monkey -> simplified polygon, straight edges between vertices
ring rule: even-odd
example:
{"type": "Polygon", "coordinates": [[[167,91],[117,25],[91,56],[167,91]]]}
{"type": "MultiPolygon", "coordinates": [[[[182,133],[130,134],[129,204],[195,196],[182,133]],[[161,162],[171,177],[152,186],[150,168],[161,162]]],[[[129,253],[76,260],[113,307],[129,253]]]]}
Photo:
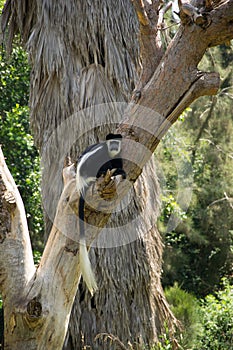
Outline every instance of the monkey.
{"type": "Polygon", "coordinates": [[[97,178],[106,174],[108,170],[115,170],[112,176],[121,175],[123,179],[126,179],[126,174],[123,168],[123,161],[121,157],[121,150],[122,134],[108,134],[106,137],[106,141],[98,143],[88,146],[78,159],[76,174],[76,188],[80,195],[78,212],[79,216],[80,242],[80,250],[79,254],[80,258],[80,267],[83,278],[89,290],[92,295],[97,290],[97,286],[88,255],[86,244],[85,235],[84,209],[85,207],[85,195],[88,188],[97,178]]]}

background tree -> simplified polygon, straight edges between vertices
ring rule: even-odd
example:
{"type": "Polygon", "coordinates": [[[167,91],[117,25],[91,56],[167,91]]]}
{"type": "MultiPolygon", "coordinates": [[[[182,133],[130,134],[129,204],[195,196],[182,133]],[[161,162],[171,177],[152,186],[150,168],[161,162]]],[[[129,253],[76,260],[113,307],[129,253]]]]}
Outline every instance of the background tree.
{"type": "Polygon", "coordinates": [[[33,146],[33,138],[30,133],[29,120],[29,110],[28,106],[30,70],[27,60],[27,55],[20,46],[20,42],[16,42],[12,50],[11,56],[8,59],[5,51],[3,47],[0,54],[1,65],[0,66],[0,92],[1,96],[0,115],[0,141],[4,152],[7,156],[7,163],[12,174],[17,184],[25,206],[30,234],[34,250],[41,250],[43,247],[41,236],[43,231],[43,216],[41,211],[40,188],[40,161],[37,149],[33,146]]]}
{"type": "MultiPolygon", "coordinates": [[[[26,41],[30,30],[31,33],[29,43],[29,47],[31,55],[33,70],[32,76],[34,80],[31,98],[32,115],[37,116],[33,121],[34,125],[34,133],[38,136],[36,139],[42,150],[49,150],[49,157],[46,158],[46,167],[49,168],[50,174],[44,170],[44,177],[50,185],[49,189],[52,189],[51,184],[62,182],[55,179],[61,174],[57,169],[57,154],[51,144],[50,134],[59,123],[61,115],[65,115],[63,119],[76,111],[71,109],[72,105],[80,108],[80,100],[86,103],[81,104],[81,108],[89,106],[88,102],[93,98],[94,94],[93,90],[88,91],[86,81],[90,82],[90,88],[95,87],[94,81],[98,78],[98,88],[100,87],[99,82],[103,80],[107,77],[112,77],[113,83],[117,81],[117,75],[115,69],[120,67],[119,72],[123,72],[122,68],[128,67],[123,75],[126,79],[125,81],[121,75],[120,83],[116,84],[118,88],[126,85],[126,91],[130,96],[130,89],[127,85],[131,77],[134,77],[130,68],[134,60],[128,65],[130,55],[130,49],[127,50],[128,46],[132,39],[132,32],[128,41],[126,36],[122,35],[122,43],[124,48],[122,56],[114,62],[115,55],[110,55],[114,63],[113,67],[108,60],[103,60],[103,52],[107,55],[109,53],[107,49],[110,47],[114,54],[120,51],[120,47],[115,51],[113,37],[111,36],[112,41],[108,42],[110,46],[104,47],[103,40],[93,40],[93,47],[90,43],[90,38],[95,37],[96,33],[104,34],[105,41],[108,37],[108,34],[115,31],[111,26],[115,23],[119,24],[118,17],[115,22],[113,17],[120,14],[114,10],[112,13],[110,23],[107,22],[108,17],[104,16],[102,21],[100,17],[107,14],[113,8],[113,4],[107,8],[95,7],[95,17],[91,18],[97,26],[98,32],[93,24],[93,29],[87,26],[89,19],[88,14],[92,13],[82,4],[77,14],[82,14],[81,19],[85,19],[83,24],[79,22],[80,27],[79,32],[75,22],[70,26],[71,31],[69,37],[69,41],[65,40],[67,31],[61,31],[61,23],[65,23],[66,17],[64,18],[65,13],[70,20],[73,17],[68,15],[69,11],[74,12],[67,5],[61,4],[55,8],[47,2],[42,7],[35,8],[33,3],[28,4],[27,10],[32,5],[32,9],[37,11],[37,17],[32,17],[35,12],[31,12],[32,15],[26,18],[21,17],[25,13],[18,12],[16,7],[12,9],[17,11],[11,19],[11,30],[14,29],[13,24],[17,23],[19,28],[22,32],[24,38],[26,41]],[[72,54],[67,57],[66,52],[57,50],[55,48],[62,49],[64,42],[72,44],[70,48],[69,53],[73,50],[80,53],[82,66],[78,60],[70,63],[77,63],[76,70],[73,64],[69,64],[72,54]],[[87,33],[92,34],[88,38],[89,43],[88,50],[86,46],[82,46],[82,50],[78,49],[77,43],[75,46],[73,31],[75,27],[75,34],[80,33],[79,38],[87,33]],[[128,62],[123,60],[126,65],[120,65],[121,57],[128,57],[128,62]],[[73,80],[74,73],[78,73],[77,86],[73,80]],[[105,28],[101,28],[104,18],[108,24],[105,28]],[[68,77],[72,77],[73,84],[67,82],[68,77]],[[52,112],[53,114],[52,120],[46,117],[52,112]],[[84,70],[82,65],[90,67],[84,70]],[[79,92],[78,98],[74,92],[79,92]],[[24,20],[29,21],[26,26],[24,20]],[[82,30],[87,27],[90,30],[82,30]],[[40,18],[39,23],[35,20],[40,18]],[[103,51],[99,48],[106,48],[103,51]],[[112,31],[108,31],[110,27],[112,31]],[[67,61],[67,65],[63,64],[67,61]],[[103,75],[103,67],[105,75],[103,75]],[[43,27],[43,33],[41,31],[43,27]]],[[[113,280],[117,281],[116,285],[118,284],[122,287],[126,288],[121,296],[119,301],[111,304],[104,305],[102,298],[115,301],[117,293],[109,292],[109,284],[105,291],[104,284],[99,295],[91,303],[92,311],[91,315],[99,319],[100,315],[97,311],[107,309],[111,318],[111,312],[115,306],[118,311],[120,306],[125,305],[122,302],[122,296],[125,296],[127,311],[135,309],[135,304],[140,311],[136,313],[145,319],[138,321],[137,327],[131,330],[138,334],[143,332],[140,326],[147,318],[152,328],[148,327],[145,331],[146,333],[142,341],[150,344],[150,342],[156,340],[159,328],[162,327],[164,318],[162,310],[164,305],[161,301],[162,293],[160,287],[153,296],[153,286],[155,281],[159,287],[159,277],[161,253],[161,249],[157,249],[161,246],[157,237],[153,236],[151,231],[151,237],[147,240],[143,241],[143,239],[139,240],[135,243],[135,247],[132,245],[121,248],[126,251],[124,255],[129,258],[131,264],[127,264],[126,258],[123,264],[130,268],[135,266],[136,271],[128,272],[126,267],[123,275],[121,265],[116,266],[116,275],[121,277],[123,284],[116,279],[119,277],[114,278],[114,272],[113,268],[117,255],[113,255],[113,251],[107,250],[106,255],[102,254],[98,262],[99,263],[103,257],[103,267],[98,269],[108,276],[110,272],[113,280]],[[150,305],[150,312],[143,314],[141,306],[145,298],[141,298],[143,290],[135,287],[139,285],[143,286],[147,281],[151,288],[147,295],[148,296],[146,305],[150,305]],[[129,294],[124,293],[134,290],[133,297],[134,302],[128,305],[129,294]],[[152,270],[151,261],[158,261],[158,265],[157,272],[152,270]],[[110,260],[114,257],[112,266],[108,269],[105,265],[105,260],[110,260]],[[158,315],[162,316],[154,329],[154,322],[158,315]],[[155,244],[151,245],[150,239],[157,243],[157,247],[155,247],[155,244]],[[132,251],[132,247],[137,249],[138,254],[132,251]],[[136,267],[139,266],[141,261],[142,268],[138,269],[136,267]],[[148,266],[145,262],[148,256],[148,266]],[[139,279],[136,279],[137,274],[137,269],[139,279]],[[129,285],[124,282],[129,280],[129,285]],[[161,305],[157,310],[156,305],[161,305]],[[141,280],[139,276],[144,276],[141,280]],[[125,276],[131,276],[126,279],[125,276]],[[156,316],[151,318],[152,314],[156,316]],[[137,333],[140,328],[141,332],[137,333]],[[137,261],[134,260],[138,256],[137,261]],[[97,300],[100,304],[98,306],[97,300]],[[149,339],[147,342],[147,336],[149,339]],[[138,291],[138,300],[137,296],[138,291]]],[[[227,24],[221,23],[221,27],[223,31],[222,37],[217,39],[209,29],[206,29],[209,23],[203,15],[205,27],[205,39],[196,52],[197,56],[195,58],[191,56],[189,51],[187,54],[190,60],[186,67],[184,60],[181,60],[179,68],[184,76],[186,75],[187,80],[182,81],[182,85],[171,97],[169,107],[165,100],[160,98],[167,96],[166,91],[173,91],[171,85],[169,89],[167,83],[162,79],[162,75],[167,76],[167,81],[171,82],[169,71],[171,69],[174,58],[174,48],[182,48],[189,49],[185,44],[186,40],[190,41],[190,31],[194,37],[194,44],[198,33],[201,29],[192,24],[196,30],[191,30],[189,26],[183,27],[187,30],[183,33],[183,28],[178,34],[176,39],[173,43],[173,48],[169,53],[164,56],[165,71],[162,71],[159,66],[156,79],[152,79],[153,84],[146,86],[144,90],[138,91],[133,98],[139,99],[140,104],[151,107],[155,107],[159,114],[167,118],[170,122],[174,122],[182,110],[194,99],[200,95],[208,93],[211,94],[215,92],[218,82],[215,75],[208,75],[206,74],[198,76],[195,67],[208,45],[214,45],[223,39],[231,37],[229,31],[223,27],[227,24]],[[152,90],[157,92],[155,100],[151,102],[152,92],[152,90]],[[194,67],[193,74],[189,74],[187,67],[194,67]],[[208,37],[209,33],[213,35],[208,37]],[[164,84],[161,86],[162,80],[164,84]]],[[[154,40],[157,36],[158,32],[154,31],[154,28],[150,28],[150,23],[142,7],[137,7],[138,13],[141,20],[142,38],[142,61],[146,67],[140,80],[141,86],[150,78],[161,56],[161,47],[150,46],[150,40],[154,40]],[[156,58],[156,62],[149,62],[153,49],[157,53],[156,58]],[[151,36],[146,35],[142,37],[146,30],[151,30],[151,36]],[[148,51],[144,48],[151,48],[148,51]]],[[[127,136],[132,135],[132,129],[136,136],[135,140],[147,145],[152,150],[156,147],[162,134],[167,130],[168,124],[159,118],[155,122],[155,126],[147,111],[144,116],[147,122],[151,122],[154,129],[158,131],[157,135],[152,135],[148,138],[148,132],[143,132],[131,126],[130,121],[138,111],[136,106],[129,116],[128,122],[131,128],[122,125],[121,129],[127,136]]],[[[127,14],[127,19],[125,22],[121,19],[125,26],[133,24],[128,21],[129,15],[133,10],[130,3],[126,6],[125,4],[118,7],[121,15],[125,14],[126,7],[129,6],[127,14]]],[[[43,187],[46,193],[47,203],[45,201],[45,206],[47,210],[52,208],[50,204],[54,204],[56,201],[49,191],[47,192],[48,187],[43,187]]],[[[147,178],[147,184],[137,185],[135,191],[141,193],[148,194],[153,203],[153,197],[146,188],[149,182],[147,178]]],[[[135,179],[141,171],[137,168],[136,170],[129,165],[129,178],[135,179]]],[[[106,317],[108,321],[106,325],[108,330],[117,327],[122,327],[119,324],[115,325],[113,319],[106,317]]],[[[62,144],[66,141],[58,137],[59,145],[63,149],[70,150],[72,145],[62,144]]],[[[127,314],[123,308],[122,313],[124,323],[124,329],[126,329],[126,324],[130,326],[133,324],[127,321],[127,314]]],[[[122,339],[127,341],[129,332],[125,336],[122,328],[118,333],[122,339]]],[[[90,110],[91,117],[99,114],[96,107],[94,111],[90,110]]],[[[155,2],[150,10],[155,9],[159,4],[155,2]]],[[[136,209],[141,210],[140,204],[134,203],[136,209]]],[[[93,139],[89,136],[86,143],[92,143],[93,139]]],[[[117,112],[115,106],[111,106],[111,112],[117,112]]],[[[6,18],[9,10],[9,1],[5,13],[6,18]]],[[[98,125],[99,121],[93,124],[96,129],[91,131],[97,133],[96,123],[98,125]]],[[[146,217],[145,222],[151,226],[153,220],[148,222],[146,217]]],[[[128,150],[134,155],[132,145],[128,150]]],[[[107,133],[99,128],[98,135],[101,135],[101,132],[107,133]]],[[[109,111],[101,111],[101,117],[109,111]]],[[[136,235],[142,236],[140,228],[136,235]]],[[[147,209],[149,202],[142,198],[142,202],[146,201],[147,209]]],[[[86,38],[85,40],[80,40],[81,45],[86,42],[86,38]]],[[[49,213],[52,219],[54,210],[49,213]]],[[[215,23],[211,29],[216,31],[215,23]]],[[[76,133],[76,124],[72,126],[76,133]]],[[[75,150],[71,150],[71,157],[75,152],[75,150]]],[[[124,93],[122,98],[127,97],[127,93],[124,93]]],[[[55,187],[57,193],[59,193],[58,186],[55,187]]],[[[94,100],[102,103],[105,98],[102,100],[94,100]]],[[[74,139],[69,132],[70,140],[74,139]]],[[[139,117],[139,125],[143,126],[139,117]]],[[[77,127],[80,127],[79,123],[76,119],[77,127]]],[[[100,280],[107,282],[108,278],[100,280]]],[[[215,13],[213,9],[213,13],[210,12],[210,16],[215,13]]],[[[113,119],[115,123],[120,120],[113,119]]],[[[94,90],[99,94],[99,89],[94,90]]],[[[111,122],[106,117],[105,121],[111,122]]],[[[149,212],[153,212],[152,206],[149,212]]],[[[103,319],[99,324],[103,325],[103,319]]],[[[132,338],[135,342],[135,338],[132,334],[132,338]]],[[[224,7],[219,10],[220,14],[224,7]]],[[[111,91],[109,86],[107,92],[111,91]]],[[[136,81],[136,74],[133,80],[136,81]]],[[[166,306],[163,311],[166,313],[166,306]]],[[[87,124],[87,120],[85,120],[85,125],[87,124]]],[[[90,126],[88,124],[87,132],[90,126]]],[[[132,58],[135,56],[131,53],[132,58]]],[[[68,25],[64,25],[66,29],[68,25]]],[[[102,98],[104,94],[100,94],[102,98]]],[[[142,174],[141,180],[144,178],[142,174]]],[[[128,213],[125,217],[129,217],[128,213]]],[[[119,262],[123,262],[122,258],[119,262]]],[[[120,34],[117,29],[117,34],[120,34]]],[[[118,249],[118,256],[120,254],[118,249]]],[[[180,55],[182,50],[180,49],[180,55]]],[[[173,79],[175,84],[175,79],[173,79]]],[[[151,191],[151,183],[150,188],[151,191]]]]}
{"type": "Polygon", "coordinates": [[[218,288],[222,277],[232,277],[232,247],[233,243],[232,230],[232,192],[231,188],[232,176],[232,99],[232,67],[230,63],[232,47],[221,45],[208,51],[200,66],[206,69],[213,68],[221,74],[222,82],[217,97],[204,97],[194,103],[186,112],[186,117],[179,120],[166,138],[158,153],[167,182],[167,188],[165,194],[165,208],[163,212],[162,219],[166,224],[172,212],[183,219],[180,225],[170,232],[165,233],[164,271],[163,282],[165,286],[172,285],[176,280],[186,290],[202,297],[218,288]],[[175,157],[176,150],[182,163],[188,162],[192,169],[193,181],[192,186],[193,190],[191,203],[186,213],[176,203],[175,199],[177,191],[177,178],[176,169],[172,169],[171,156],[175,157]],[[179,145],[183,151],[179,153],[179,145]]]}

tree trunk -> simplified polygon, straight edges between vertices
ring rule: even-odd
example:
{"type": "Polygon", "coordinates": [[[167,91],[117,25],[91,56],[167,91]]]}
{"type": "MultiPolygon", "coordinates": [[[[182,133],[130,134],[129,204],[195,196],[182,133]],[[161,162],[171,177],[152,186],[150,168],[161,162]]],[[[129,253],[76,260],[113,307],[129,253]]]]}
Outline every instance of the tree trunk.
{"type": "MultiPolygon", "coordinates": [[[[43,7],[38,11],[43,23],[36,23],[33,37],[28,41],[32,61],[36,65],[32,78],[31,108],[32,124],[36,142],[42,149],[50,143],[48,151],[43,162],[44,168],[42,190],[46,211],[52,222],[56,204],[60,194],[61,182],[60,175],[65,155],[69,153],[74,161],[86,146],[104,138],[109,131],[113,131],[121,120],[128,100],[138,79],[137,73],[139,60],[138,27],[137,17],[130,1],[113,1],[104,2],[95,1],[90,4],[80,1],[75,7],[62,5],[63,9],[47,1],[48,10],[43,7]],[[73,131],[67,129],[63,138],[54,138],[51,146],[49,135],[56,132],[55,126],[66,120],[65,127],[72,125],[73,131]],[[69,117],[79,110],[74,120],[70,124],[69,117]],[[61,22],[66,29],[63,33],[59,28],[61,22]],[[57,53],[58,42],[62,50],[57,53]]],[[[92,299],[84,284],[80,284],[70,322],[70,335],[74,350],[88,344],[94,349],[109,349],[110,344],[101,338],[95,339],[99,333],[111,333],[127,345],[128,341],[138,346],[151,345],[157,340],[166,320],[172,325],[173,319],[164,300],[160,281],[162,254],[161,238],[156,229],[156,223],[159,207],[159,194],[154,162],[151,160],[129,195],[108,224],[111,229],[106,228],[92,245],[90,255],[97,279],[99,289],[92,299]]],[[[119,345],[111,345],[112,350],[119,345]]]]}
{"type": "MultiPolygon", "coordinates": [[[[160,1],[153,1],[151,7],[143,6],[141,1],[76,1],[48,1],[38,2],[25,0],[23,4],[14,2],[17,6],[5,10],[6,23],[8,19],[7,11],[13,11],[10,28],[13,35],[16,23],[29,51],[32,68],[31,83],[31,122],[36,142],[41,151],[43,163],[43,174],[42,189],[45,214],[53,222],[57,204],[62,188],[61,170],[66,156],[70,156],[74,160],[88,145],[105,138],[105,134],[118,128],[125,137],[124,155],[127,160],[125,165],[130,185],[140,176],[125,198],[112,214],[107,226],[93,242],[90,254],[97,278],[99,289],[92,299],[84,284],[80,284],[70,323],[68,344],[72,348],[81,350],[87,343],[94,349],[119,349],[119,340],[125,344],[132,343],[135,349],[141,349],[146,345],[150,346],[157,341],[166,321],[172,332],[175,321],[164,298],[160,280],[162,255],[162,244],[156,225],[159,206],[159,192],[153,159],[141,170],[152,153],[141,151],[140,145],[153,152],[164,134],[181,113],[193,100],[202,95],[216,93],[219,82],[218,75],[198,72],[197,66],[207,48],[232,38],[233,5],[228,1],[216,8],[206,8],[207,13],[199,18],[195,13],[187,14],[187,7],[181,7],[181,18],[183,24],[163,57],[157,27],[161,18],[157,15],[160,1]],[[137,12],[140,25],[140,39],[143,67],[139,82],[139,33],[138,22],[133,4],[137,12]],[[125,113],[126,106],[136,85],[131,104],[125,113]],[[110,344],[103,340],[108,333],[110,344]],[[154,12],[156,21],[149,15],[154,12]],[[136,166],[128,160],[134,160],[136,166]]],[[[98,228],[101,215],[87,210],[87,221],[98,228]]],[[[70,239],[69,232],[62,230],[61,220],[59,230],[70,239]]]]}

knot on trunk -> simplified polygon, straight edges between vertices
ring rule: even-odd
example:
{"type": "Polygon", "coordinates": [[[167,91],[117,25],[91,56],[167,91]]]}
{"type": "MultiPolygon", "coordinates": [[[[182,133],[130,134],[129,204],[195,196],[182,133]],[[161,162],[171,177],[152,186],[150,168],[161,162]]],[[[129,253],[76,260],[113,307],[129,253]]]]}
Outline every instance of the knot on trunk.
{"type": "Polygon", "coordinates": [[[42,306],[41,304],[35,296],[27,305],[27,312],[29,316],[33,318],[37,318],[41,317],[42,313],[42,306]]]}
{"type": "Polygon", "coordinates": [[[28,302],[27,307],[26,314],[24,318],[24,321],[25,319],[27,325],[30,329],[34,329],[41,325],[44,322],[42,316],[42,307],[41,303],[38,299],[38,297],[34,297],[31,301],[28,302]]]}

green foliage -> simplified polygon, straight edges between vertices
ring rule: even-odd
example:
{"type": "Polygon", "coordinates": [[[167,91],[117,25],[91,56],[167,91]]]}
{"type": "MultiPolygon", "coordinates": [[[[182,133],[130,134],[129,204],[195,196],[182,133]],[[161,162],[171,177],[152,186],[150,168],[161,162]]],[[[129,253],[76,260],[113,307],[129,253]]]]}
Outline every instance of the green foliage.
{"type": "MultiPolygon", "coordinates": [[[[179,288],[177,283],[172,287],[166,289],[165,292],[166,297],[174,314],[178,320],[182,322],[183,328],[182,332],[177,336],[180,349],[189,350],[229,350],[233,348],[233,288],[225,277],[222,281],[222,288],[214,295],[207,295],[203,300],[199,301],[192,295],[179,288]]],[[[168,331],[165,330],[164,334],[161,337],[161,341],[150,350],[167,350],[172,349],[173,341],[169,339],[168,331]]]]}
{"type": "MultiPolygon", "coordinates": [[[[171,339],[170,340],[168,330],[163,334],[162,334],[160,338],[161,338],[161,342],[160,340],[152,349],[153,350],[173,350],[174,346],[173,348],[173,343],[171,339]]],[[[180,350],[182,349],[180,346],[180,350]]]]}
{"type": "Polygon", "coordinates": [[[166,333],[162,336],[162,340],[157,343],[156,345],[151,348],[151,350],[173,350],[173,346],[172,342],[169,338],[166,333]]]}
{"type": "Polygon", "coordinates": [[[28,220],[29,228],[33,241],[34,246],[41,247],[40,238],[43,228],[43,220],[40,202],[40,162],[38,153],[34,147],[32,136],[27,132],[28,128],[28,107],[21,107],[17,104],[12,110],[11,112],[7,112],[5,117],[0,116],[0,138],[4,154],[6,157],[7,164],[12,174],[22,196],[24,202],[28,220]]]}
{"type": "Polygon", "coordinates": [[[201,331],[198,336],[197,343],[193,350],[224,350],[233,348],[233,288],[225,278],[223,281],[223,289],[217,292],[215,296],[213,295],[208,295],[202,302],[202,307],[200,312],[201,326],[201,331]]]}
{"type": "Polygon", "coordinates": [[[233,102],[233,89],[231,85],[233,80],[233,70],[230,64],[230,58],[232,54],[232,48],[222,46],[209,51],[200,66],[205,70],[213,69],[219,71],[223,82],[222,87],[216,99],[207,97],[200,99],[193,104],[173,127],[170,134],[163,140],[157,154],[159,161],[162,166],[162,180],[167,184],[162,198],[164,207],[160,220],[160,229],[163,234],[165,244],[163,274],[163,286],[172,286],[176,280],[186,290],[194,293],[198,296],[205,296],[218,288],[222,277],[232,275],[233,249],[233,238],[232,233],[233,221],[231,197],[233,197],[232,186],[233,132],[233,120],[232,116],[233,102]],[[185,185],[188,180],[187,165],[183,171],[176,159],[180,159],[186,166],[185,160],[189,159],[192,169],[193,183],[189,182],[192,189],[192,198],[187,210],[183,209],[182,204],[178,200],[178,193],[182,191],[181,180],[185,185]],[[171,215],[181,221],[177,227],[168,228],[171,215]]]}
{"type": "Polygon", "coordinates": [[[183,290],[179,287],[176,282],[173,286],[165,289],[165,295],[170,305],[171,309],[175,316],[181,323],[183,328],[180,334],[178,334],[179,340],[183,347],[190,348],[193,344],[195,340],[198,333],[199,327],[199,308],[198,300],[191,294],[183,290]]]}
{"type": "Polygon", "coordinates": [[[33,256],[35,265],[39,265],[41,258],[42,255],[40,251],[34,250],[33,252],[33,256]]]}
{"type": "Polygon", "coordinates": [[[177,218],[181,219],[182,220],[187,218],[186,212],[183,210],[177,202],[174,196],[174,194],[169,194],[165,196],[162,196],[162,200],[164,203],[163,216],[162,214],[161,219],[162,223],[163,221],[168,222],[166,221],[170,218],[171,214],[177,218]]]}
{"type": "Polygon", "coordinates": [[[41,207],[40,188],[40,162],[38,153],[33,144],[33,139],[30,133],[29,122],[29,110],[27,106],[29,95],[29,68],[27,62],[27,58],[23,50],[18,47],[13,49],[11,59],[7,60],[3,49],[1,53],[0,74],[0,92],[1,96],[0,117],[0,140],[6,160],[8,166],[18,187],[24,202],[27,215],[29,228],[33,244],[36,249],[41,249],[42,245],[41,238],[43,230],[43,219],[41,207]]]}
{"type": "Polygon", "coordinates": [[[0,93],[1,97],[0,114],[3,115],[8,111],[9,111],[17,104],[21,106],[25,106],[28,104],[29,90],[29,76],[30,72],[29,67],[27,63],[27,59],[26,55],[24,51],[18,47],[14,47],[11,56],[7,59],[5,52],[3,49],[0,52],[0,93]]]}
{"type": "MultiPolygon", "coordinates": [[[[159,339],[160,339],[156,344],[151,347],[147,346],[143,347],[143,350],[171,350],[175,347],[174,346],[173,342],[177,342],[174,340],[172,341],[169,336],[169,328],[165,323],[164,332],[160,335],[159,339]]],[[[133,348],[131,345],[129,350],[134,350],[134,346],[133,348]]],[[[180,345],[180,350],[182,350],[182,348],[180,345]]]]}

